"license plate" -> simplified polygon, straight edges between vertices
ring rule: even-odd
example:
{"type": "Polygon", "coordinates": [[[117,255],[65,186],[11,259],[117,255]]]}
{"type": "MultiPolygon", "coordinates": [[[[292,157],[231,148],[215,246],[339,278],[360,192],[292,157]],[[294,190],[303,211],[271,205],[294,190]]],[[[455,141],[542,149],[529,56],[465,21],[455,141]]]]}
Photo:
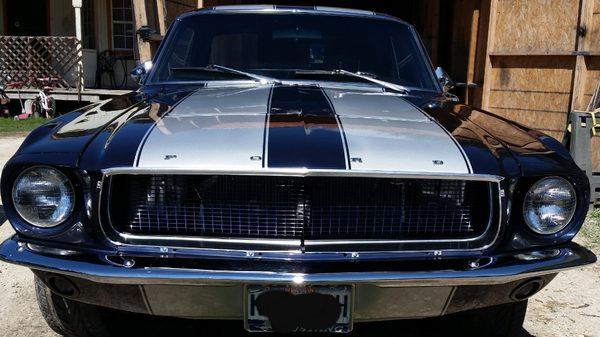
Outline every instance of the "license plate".
{"type": "Polygon", "coordinates": [[[270,286],[248,285],[245,292],[245,329],[252,332],[326,332],[347,333],[352,330],[352,313],[353,287],[348,285],[322,286],[270,286]]]}

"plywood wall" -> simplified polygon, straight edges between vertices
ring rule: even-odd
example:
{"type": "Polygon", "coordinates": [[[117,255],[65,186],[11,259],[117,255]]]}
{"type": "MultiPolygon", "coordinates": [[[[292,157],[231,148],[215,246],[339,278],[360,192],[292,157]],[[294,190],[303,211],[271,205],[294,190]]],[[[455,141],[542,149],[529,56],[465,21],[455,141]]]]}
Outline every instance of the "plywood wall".
{"type": "Polygon", "coordinates": [[[567,123],[571,91],[571,85],[575,61],[568,56],[540,57],[516,56],[491,56],[491,67],[490,72],[486,74],[486,80],[489,84],[489,96],[487,109],[495,113],[545,132],[555,137],[563,138],[567,123]]]}
{"type": "Polygon", "coordinates": [[[580,94],[578,95],[578,99],[575,103],[574,106],[576,110],[585,110],[589,103],[594,91],[600,80],[600,57],[596,56],[583,56],[583,65],[581,82],[580,87],[580,94]]]}
{"type": "Polygon", "coordinates": [[[588,41],[588,49],[592,51],[599,52],[600,50],[600,1],[596,0],[597,1],[592,1],[590,12],[590,17],[587,29],[589,38],[588,41]]]}
{"type": "Polygon", "coordinates": [[[497,16],[496,22],[494,46],[493,51],[497,53],[526,54],[539,54],[544,53],[548,54],[560,52],[570,52],[574,50],[576,37],[575,30],[578,20],[579,0],[497,0],[495,8],[497,16]]]}
{"type": "MultiPolygon", "coordinates": [[[[600,77],[600,0],[491,0],[488,46],[482,104],[483,108],[536,129],[543,131],[560,140],[565,137],[568,124],[568,115],[571,110],[585,110],[600,77]]],[[[600,172],[600,151],[596,151],[594,167],[600,172]]],[[[593,142],[600,143],[596,138],[593,142]]]]}

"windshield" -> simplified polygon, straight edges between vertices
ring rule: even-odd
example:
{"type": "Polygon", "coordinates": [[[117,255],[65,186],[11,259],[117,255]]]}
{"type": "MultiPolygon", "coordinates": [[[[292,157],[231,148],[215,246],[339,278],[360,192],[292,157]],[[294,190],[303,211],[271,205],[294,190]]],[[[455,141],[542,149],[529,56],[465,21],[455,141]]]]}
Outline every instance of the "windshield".
{"type": "Polygon", "coordinates": [[[394,21],[369,18],[336,16],[286,14],[211,14],[187,16],[181,20],[164,47],[151,75],[150,82],[196,81],[243,79],[243,75],[221,71],[205,71],[212,65],[219,65],[283,80],[294,80],[307,79],[358,82],[360,78],[349,76],[342,76],[334,71],[340,69],[361,73],[374,78],[407,87],[430,90],[436,90],[426,60],[410,27],[394,21]]]}

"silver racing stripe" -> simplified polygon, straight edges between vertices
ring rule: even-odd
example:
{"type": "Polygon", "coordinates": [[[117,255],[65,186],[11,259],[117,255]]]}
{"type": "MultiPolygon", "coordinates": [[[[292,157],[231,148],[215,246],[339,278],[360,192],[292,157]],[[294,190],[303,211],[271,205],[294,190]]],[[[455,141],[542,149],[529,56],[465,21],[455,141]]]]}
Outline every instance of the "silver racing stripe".
{"type": "Polygon", "coordinates": [[[442,173],[465,174],[471,173],[470,164],[459,145],[450,134],[430,117],[397,94],[380,92],[366,92],[336,89],[325,89],[344,128],[352,169],[371,170],[442,173]]]}
{"type": "Polygon", "coordinates": [[[271,86],[259,86],[247,88],[212,88],[200,89],[186,98],[160,120],[149,134],[138,154],[138,167],[211,169],[225,167],[242,170],[249,170],[262,168],[262,160],[264,123],[271,86]]]}

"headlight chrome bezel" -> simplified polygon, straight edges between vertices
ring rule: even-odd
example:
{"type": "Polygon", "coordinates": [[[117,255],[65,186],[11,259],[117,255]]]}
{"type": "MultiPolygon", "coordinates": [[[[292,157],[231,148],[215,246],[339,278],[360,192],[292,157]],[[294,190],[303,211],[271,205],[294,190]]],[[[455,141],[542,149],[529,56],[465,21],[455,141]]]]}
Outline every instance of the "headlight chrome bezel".
{"type": "MultiPolygon", "coordinates": [[[[61,230],[64,225],[69,222],[75,212],[77,203],[77,191],[71,177],[60,169],[46,165],[36,165],[34,166],[26,167],[23,171],[19,173],[12,183],[12,187],[10,191],[11,200],[10,201],[15,212],[19,219],[25,226],[28,232],[34,232],[40,234],[45,233],[50,234],[61,230]],[[37,223],[23,214],[15,200],[15,190],[19,182],[24,176],[32,171],[42,169],[51,170],[53,171],[62,178],[65,185],[70,191],[72,198],[70,206],[65,216],[51,225],[37,223]]],[[[14,227],[18,230],[20,228],[14,227]]]]}
{"type": "Polygon", "coordinates": [[[558,176],[547,176],[539,179],[529,186],[529,187],[523,196],[522,206],[522,217],[526,225],[527,229],[536,234],[541,236],[548,237],[559,235],[572,224],[578,209],[578,195],[576,186],[566,178],[558,176]],[[564,184],[563,187],[567,187],[568,191],[572,196],[572,208],[566,213],[570,213],[565,222],[555,227],[555,228],[543,230],[538,225],[531,223],[531,221],[527,214],[529,208],[528,204],[530,201],[531,195],[534,190],[544,183],[548,182],[550,180],[556,180],[564,184]]]}

